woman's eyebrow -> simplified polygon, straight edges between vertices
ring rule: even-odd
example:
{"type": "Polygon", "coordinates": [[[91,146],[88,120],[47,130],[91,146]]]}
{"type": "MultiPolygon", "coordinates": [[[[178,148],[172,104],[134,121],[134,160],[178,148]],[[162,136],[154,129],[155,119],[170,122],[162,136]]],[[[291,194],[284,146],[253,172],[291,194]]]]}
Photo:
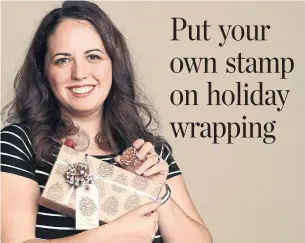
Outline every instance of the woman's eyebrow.
{"type": "Polygon", "coordinates": [[[60,55],[67,56],[73,56],[69,53],[65,53],[59,52],[61,53],[57,53],[53,56],[52,56],[51,60],[52,59],[56,56],[60,55]]]}
{"type": "MultiPolygon", "coordinates": [[[[53,55],[51,59],[52,59],[57,56],[59,55],[68,56],[73,56],[69,53],[61,52],[60,53],[56,53],[54,56],[53,55]]],[[[98,51],[102,53],[104,52],[97,48],[94,49],[92,49],[85,51],[85,54],[87,54],[93,51],[98,51]]]]}
{"type": "Polygon", "coordinates": [[[97,47],[96,49],[92,49],[85,51],[85,54],[87,54],[93,51],[98,51],[102,53],[104,52],[99,49],[97,47]]]}

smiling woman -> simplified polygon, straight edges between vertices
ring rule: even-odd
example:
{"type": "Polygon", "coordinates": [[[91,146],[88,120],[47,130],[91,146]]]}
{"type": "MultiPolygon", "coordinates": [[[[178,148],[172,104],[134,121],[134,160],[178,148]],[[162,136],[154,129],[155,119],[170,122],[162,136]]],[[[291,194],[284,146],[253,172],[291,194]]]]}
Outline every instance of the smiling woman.
{"type": "Polygon", "coordinates": [[[84,20],[66,19],[57,28],[54,34],[48,39],[48,51],[45,58],[45,70],[46,76],[55,95],[58,101],[61,105],[61,112],[72,118],[79,116],[81,114],[85,115],[102,112],[101,108],[107,97],[112,84],[112,62],[106,51],[102,41],[99,35],[95,29],[91,24],[84,20]]]}
{"type": "Polygon", "coordinates": [[[180,170],[173,157],[171,147],[164,138],[150,127],[153,122],[158,125],[158,120],[154,117],[150,105],[139,102],[147,99],[137,86],[128,49],[123,36],[108,17],[96,4],[85,1],[69,1],[63,3],[62,7],[50,11],[42,20],[33,38],[23,64],[15,79],[15,96],[12,102],[5,107],[4,112],[8,111],[8,120],[11,124],[2,129],[1,134],[2,221],[1,238],[3,243],[38,242],[43,238],[55,243],[68,242],[87,242],[144,243],[151,242],[158,243],[201,242],[208,243],[212,241],[209,231],[197,212],[187,190],[180,170]],[[81,151],[127,170],[118,154],[133,145],[141,162],[135,173],[158,183],[165,184],[168,192],[166,201],[150,203],[132,210],[114,221],[86,231],[75,229],[75,220],[38,204],[38,200],[53,168],[51,147],[63,144],[68,144],[81,151]]]}

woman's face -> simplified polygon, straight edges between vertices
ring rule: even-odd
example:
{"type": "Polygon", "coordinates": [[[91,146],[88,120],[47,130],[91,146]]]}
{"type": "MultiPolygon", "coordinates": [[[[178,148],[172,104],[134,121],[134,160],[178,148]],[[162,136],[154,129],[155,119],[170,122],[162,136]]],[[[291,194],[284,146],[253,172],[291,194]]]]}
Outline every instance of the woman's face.
{"type": "Polygon", "coordinates": [[[54,34],[50,36],[48,43],[48,50],[45,58],[46,60],[45,71],[51,87],[60,105],[61,111],[69,115],[76,116],[82,116],[102,112],[103,104],[110,90],[112,82],[112,64],[110,59],[106,52],[102,41],[99,35],[91,24],[88,21],[68,19],[58,25],[54,34]]]}

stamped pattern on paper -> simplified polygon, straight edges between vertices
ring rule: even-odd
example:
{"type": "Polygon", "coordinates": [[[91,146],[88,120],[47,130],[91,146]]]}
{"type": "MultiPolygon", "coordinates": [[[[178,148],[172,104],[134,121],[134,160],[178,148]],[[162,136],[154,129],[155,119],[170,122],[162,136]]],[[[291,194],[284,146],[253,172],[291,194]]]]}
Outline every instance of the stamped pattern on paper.
{"type": "Polygon", "coordinates": [[[58,181],[56,184],[54,184],[48,189],[46,194],[48,199],[58,202],[62,202],[64,197],[64,190],[62,184],[61,185],[58,181]]]}
{"type": "Polygon", "coordinates": [[[96,210],[97,212],[97,207],[93,200],[88,197],[82,197],[80,201],[80,205],[79,207],[82,215],[85,216],[91,216],[96,210]]]}
{"type": "Polygon", "coordinates": [[[61,163],[59,163],[56,165],[55,174],[59,176],[64,176],[66,172],[68,169],[68,165],[65,165],[61,163]]]}
{"type": "MultiPolygon", "coordinates": [[[[115,182],[122,185],[128,186],[128,180],[127,176],[125,176],[122,172],[122,174],[117,176],[114,180],[114,182],[115,182]]],[[[125,191],[127,190],[119,185],[117,185],[113,184],[112,187],[113,190],[120,193],[125,192],[127,192],[125,191]]]]}
{"type": "Polygon", "coordinates": [[[145,178],[140,176],[136,176],[136,178],[135,176],[132,182],[132,186],[137,189],[140,190],[145,191],[147,188],[149,184],[149,183],[148,179],[145,178]]]}
{"type": "Polygon", "coordinates": [[[101,210],[107,214],[112,215],[116,215],[118,213],[119,209],[119,201],[117,197],[113,196],[109,198],[104,202],[104,203],[101,208],[101,210]]]}
{"type": "Polygon", "coordinates": [[[97,175],[105,178],[111,178],[114,172],[114,166],[110,164],[106,163],[101,163],[98,168],[97,171],[97,175]]]}
{"type": "Polygon", "coordinates": [[[134,195],[129,196],[124,204],[124,208],[125,210],[130,211],[139,207],[141,202],[140,197],[136,194],[132,194],[134,195]]]}

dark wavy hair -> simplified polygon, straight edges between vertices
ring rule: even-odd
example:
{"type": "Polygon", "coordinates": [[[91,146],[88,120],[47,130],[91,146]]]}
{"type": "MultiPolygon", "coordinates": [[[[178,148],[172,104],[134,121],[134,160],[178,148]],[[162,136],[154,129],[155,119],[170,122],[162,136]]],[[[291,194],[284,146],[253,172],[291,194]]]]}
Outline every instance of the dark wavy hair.
{"type": "MultiPolygon", "coordinates": [[[[116,154],[130,146],[135,139],[141,138],[152,143],[156,146],[166,141],[163,137],[155,134],[160,125],[156,117],[156,112],[152,107],[142,91],[136,83],[136,80],[129,51],[124,37],[104,12],[94,3],[86,1],[65,1],[61,8],[57,8],[49,12],[42,20],[33,38],[27,53],[23,64],[16,76],[14,84],[15,96],[12,102],[5,106],[2,112],[2,116],[7,109],[7,122],[12,123],[18,122],[25,124],[30,127],[30,133],[34,150],[36,155],[36,160],[41,163],[44,158],[47,158],[53,145],[58,144],[61,138],[77,133],[78,129],[68,117],[64,117],[60,112],[59,105],[54,95],[49,86],[48,81],[44,73],[45,57],[47,51],[48,39],[55,31],[57,26],[66,19],[76,19],[85,20],[89,22],[93,25],[103,41],[106,50],[112,62],[112,66],[113,80],[111,89],[104,103],[103,116],[103,132],[109,141],[109,145],[116,154]],[[155,129],[151,128],[152,124],[155,124],[155,129]]],[[[101,132],[95,137],[99,142],[101,137],[101,132]]]]}

